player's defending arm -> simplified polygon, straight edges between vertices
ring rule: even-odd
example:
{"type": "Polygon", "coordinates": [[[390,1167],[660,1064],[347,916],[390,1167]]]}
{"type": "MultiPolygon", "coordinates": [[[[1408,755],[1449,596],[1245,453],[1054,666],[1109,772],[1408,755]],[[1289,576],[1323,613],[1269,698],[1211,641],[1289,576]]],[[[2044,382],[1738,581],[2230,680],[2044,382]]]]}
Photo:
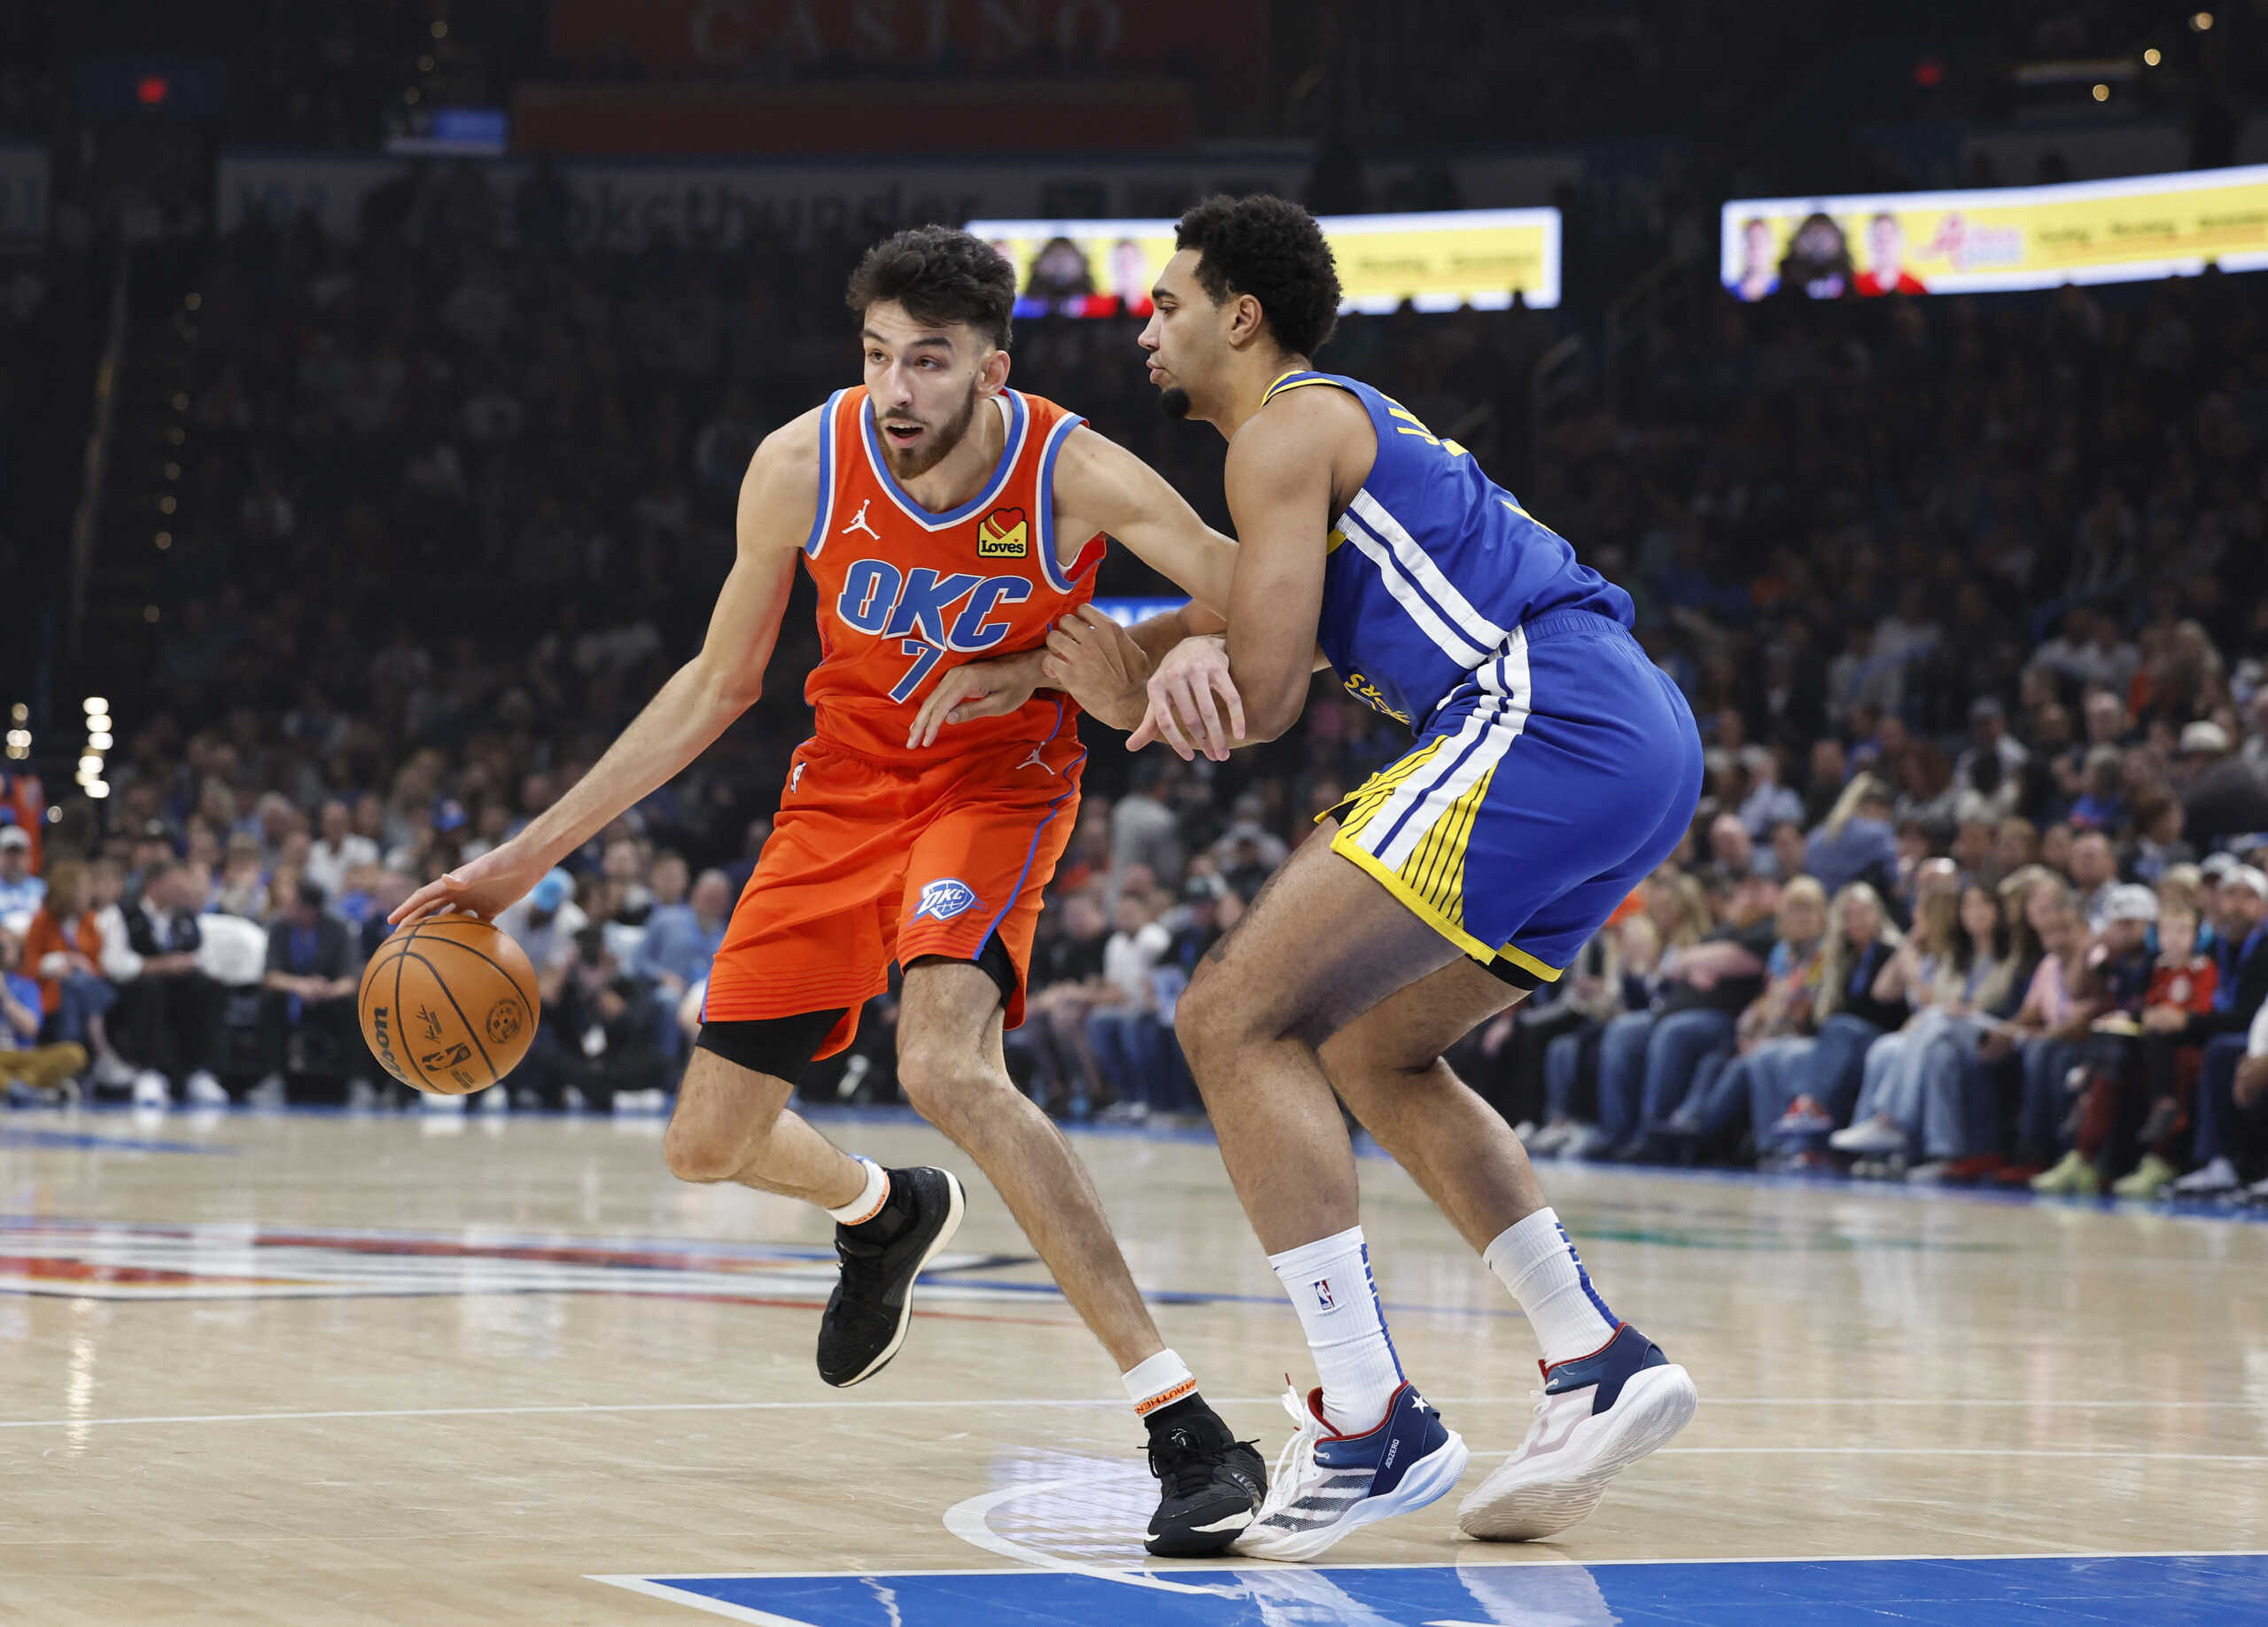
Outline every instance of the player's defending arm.
{"type": "MultiPolygon", "coordinates": [[[[1228,501],[1241,540],[1231,596],[1225,650],[1229,681],[1244,712],[1243,742],[1274,740],[1301,715],[1316,658],[1328,534],[1334,502],[1334,469],[1357,453],[1339,401],[1287,399],[1275,409],[1254,417],[1239,430],[1231,447],[1225,475],[1228,501]]],[[[1164,669],[1153,675],[1149,714],[1128,743],[1130,749],[1161,737],[1186,758],[1192,750],[1181,730],[1189,722],[1161,692],[1175,677],[1164,669]]],[[[1301,393],[1325,399],[1338,393],[1317,391],[1301,393]]]]}
{"type": "Polygon", "coordinates": [[[790,590],[796,558],[813,518],[819,414],[815,410],[766,438],[751,461],[737,504],[737,557],[717,601],[701,651],[677,671],[581,780],[509,841],[417,891],[389,917],[400,923],[454,907],[490,918],[526,893],[547,871],[628,808],[679,774],[757,698],[790,590]]]}

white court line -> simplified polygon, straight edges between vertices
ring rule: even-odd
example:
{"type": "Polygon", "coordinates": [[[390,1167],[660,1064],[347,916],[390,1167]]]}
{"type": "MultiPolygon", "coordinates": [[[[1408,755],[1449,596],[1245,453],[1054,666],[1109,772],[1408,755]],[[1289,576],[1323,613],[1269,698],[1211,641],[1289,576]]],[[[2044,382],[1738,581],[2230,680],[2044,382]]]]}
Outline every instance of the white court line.
{"type": "MultiPolygon", "coordinates": [[[[796,1410],[864,1410],[1030,1407],[1125,1408],[1123,1397],[1106,1399],[1036,1399],[1021,1397],[932,1400],[804,1400],[687,1403],[534,1405],[509,1406],[288,1412],[252,1413],[143,1416],[96,1419],[0,1420],[0,1428],[23,1428],[235,1422],[509,1416],[796,1410]]],[[[1236,1397],[1221,1405],[1258,1405],[1266,1398],[1236,1397]]]]}
{"type": "MultiPolygon", "coordinates": [[[[717,1600],[634,1576],[589,1575],[583,1579],[603,1584],[757,1627],[819,1627],[815,1623],[717,1600]]],[[[775,1573],[749,1573],[734,1579],[752,1579],[775,1573]]]]}
{"type": "MultiPolygon", "coordinates": [[[[2251,1464],[2268,1464],[2268,1455],[2255,1455],[2111,1450],[2093,1450],[1846,1446],[1765,1446],[1664,1448],[1653,1455],[1809,1455],[2139,1460],[2155,1461],[2201,1461],[2251,1464]]],[[[1511,1455],[1507,1452],[1473,1453],[1475,1457],[1511,1455]]]]}
{"type": "Polygon", "coordinates": [[[1161,1592],[1232,1598],[1243,1597],[1242,1590],[1176,1583],[1147,1573],[1092,1566],[1020,1544],[990,1529],[988,1514],[999,1505],[1072,1487],[1088,1487],[1114,1477],[1083,1474],[1031,1484],[1012,1486],[965,1499],[944,1511],[942,1521],[949,1532],[976,1547],[1033,1567],[1161,1592]]]}
{"type": "MultiPolygon", "coordinates": [[[[1005,1397],[931,1400],[825,1399],[758,1401],[575,1404],[130,1416],[124,1417],[0,1420],[0,1429],[76,1428],[278,1421],[788,1410],[948,1409],[1019,1407],[1117,1408],[1125,1406],[1122,1397],[1043,1398],[1005,1397]]],[[[2031,1409],[2218,1410],[2268,1412],[2268,1403],[2241,1401],[1966,1399],[1852,1397],[1703,1397],[1709,1407],[1990,1407],[2031,1409]]],[[[1435,1405],[1522,1405],[1524,1398],[1512,1396],[1435,1396],[1435,1405]]],[[[1265,1405],[1279,1397],[1215,1397],[1216,1405],[1265,1405]]]]}
{"type": "MultiPolygon", "coordinates": [[[[1283,1562],[1232,1556],[1181,1562],[1172,1569],[1184,1571],[1298,1569],[1366,1571],[1457,1569],[1461,1565],[1507,1569],[1574,1566],[1584,1569],[1670,1565],[1816,1564],[1915,1562],[1955,1563],[2052,1560],[2268,1558],[2262,1550],[2051,1550],[1990,1553],[1915,1553],[1868,1554],[1810,1553],[1744,1556],[1677,1556],[1584,1560],[1547,1549],[1533,1548],[1534,1557],[1480,1557],[1474,1545],[1459,1545],[1459,1564],[1442,1561],[1283,1562]]],[[[707,1580],[806,1580],[872,1576],[879,1579],[913,1577],[1002,1576],[1030,1574],[1026,1567],[970,1567],[900,1570],[823,1570],[701,1571],[679,1574],[707,1580]]],[[[583,1579],[611,1582],[617,1578],[594,1575],[583,1579]]]]}

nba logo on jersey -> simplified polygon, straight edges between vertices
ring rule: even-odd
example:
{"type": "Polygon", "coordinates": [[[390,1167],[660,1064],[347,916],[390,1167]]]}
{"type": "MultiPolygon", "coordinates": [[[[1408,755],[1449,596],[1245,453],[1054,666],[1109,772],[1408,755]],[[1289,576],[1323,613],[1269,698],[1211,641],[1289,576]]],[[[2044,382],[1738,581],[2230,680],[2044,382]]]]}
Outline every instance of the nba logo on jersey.
{"type": "Polygon", "coordinates": [[[1029,552],[1029,529],[1027,515],[1021,508],[1004,507],[992,511],[979,524],[976,552],[979,558],[1026,557],[1029,552]]]}
{"type": "Polygon", "coordinates": [[[1316,1281],[1311,1286],[1317,1299],[1319,1310],[1329,1311],[1335,1308],[1335,1300],[1328,1279],[1316,1281]]]}
{"type": "Polygon", "coordinates": [[[940,922],[947,921],[965,912],[977,902],[976,894],[966,883],[955,878],[943,878],[925,884],[911,917],[917,919],[926,915],[940,922]]]}

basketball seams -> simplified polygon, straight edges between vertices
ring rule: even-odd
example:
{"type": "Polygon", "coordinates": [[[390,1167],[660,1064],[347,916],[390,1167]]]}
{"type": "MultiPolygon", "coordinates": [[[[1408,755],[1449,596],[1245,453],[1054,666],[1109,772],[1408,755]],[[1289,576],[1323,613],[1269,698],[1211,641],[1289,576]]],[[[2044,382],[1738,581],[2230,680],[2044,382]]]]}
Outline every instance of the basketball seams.
{"type": "MultiPolygon", "coordinates": [[[[481,960],[501,976],[529,1008],[532,1019],[540,1013],[540,1002],[532,989],[523,986],[520,979],[515,972],[472,945],[456,938],[436,932],[428,934],[423,930],[427,923],[422,922],[411,928],[406,942],[414,942],[423,935],[436,943],[450,945],[481,960]]],[[[530,976],[533,979],[534,972],[531,962],[530,976]]]]}
{"type": "MultiPolygon", "coordinates": [[[[488,1055],[480,1035],[431,961],[423,955],[416,954],[408,946],[417,939],[414,930],[400,953],[401,958],[414,958],[427,969],[435,986],[458,1016],[483,1063],[491,1073],[493,1085],[500,1083],[501,1077],[488,1055]]],[[[429,1078],[432,1076],[420,1063],[420,1072],[429,1078]]],[[[447,943],[454,940],[438,938],[431,941],[447,943]]]]}
{"type": "MultiPolygon", "coordinates": [[[[397,948],[394,958],[395,981],[393,1010],[395,1015],[397,1031],[401,1031],[401,991],[402,962],[408,956],[408,939],[404,938],[397,948]]],[[[419,1081],[431,1082],[431,1076],[405,1043],[401,1053],[417,1074],[419,1081]]],[[[403,1080],[414,1086],[416,1082],[403,1080]]]]}

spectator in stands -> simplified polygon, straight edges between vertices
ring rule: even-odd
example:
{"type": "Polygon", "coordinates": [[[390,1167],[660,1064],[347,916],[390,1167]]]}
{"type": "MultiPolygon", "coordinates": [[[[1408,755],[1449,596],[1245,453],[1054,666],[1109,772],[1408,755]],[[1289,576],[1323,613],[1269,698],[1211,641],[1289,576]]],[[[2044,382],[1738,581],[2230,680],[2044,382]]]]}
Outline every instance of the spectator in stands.
{"type": "Polygon", "coordinates": [[[352,810],[345,799],[334,797],[324,801],[320,815],[320,834],[310,846],[304,867],[305,876],[322,888],[329,898],[338,899],[347,891],[349,875],[365,866],[377,864],[380,857],[376,843],[353,830],[352,810]]]}
{"type": "Polygon", "coordinates": [[[1703,872],[1704,881],[1713,893],[1728,894],[1742,881],[1758,873],[1753,844],[1744,823],[1737,814],[1724,812],[1711,821],[1708,829],[1709,860],[1703,872]]]}
{"type": "Polygon", "coordinates": [[[2268,782],[2251,765],[2234,754],[2228,731],[2218,721],[2200,720],[2188,723],[2180,732],[2179,766],[2186,829],[2200,843],[2210,847],[2239,834],[2268,830],[2268,782]]]}
{"type": "Polygon", "coordinates": [[[0,925],[0,1083],[4,1083],[9,1105],[36,1105],[58,1092],[86,1069],[89,1055],[82,1047],[72,1043],[40,1044],[44,1017],[38,985],[21,972],[21,940],[13,930],[0,925]]]}
{"type": "Polygon", "coordinates": [[[270,914],[268,873],[259,837],[245,831],[230,837],[216,896],[211,900],[211,912],[236,915],[252,922],[265,922],[270,914]]]}
{"type": "Polygon", "coordinates": [[[554,869],[542,877],[524,898],[499,914],[495,923],[521,946],[537,972],[541,998],[548,1002],[573,954],[576,938],[590,922],[586,914],[574,899],[574,880],[564,869],[554,869]]]}
{"type": "Polygon", "coordinates": [[[2091,944],[2084,919],[2062,891],[2042,889],[2031,915],[2046,952],[2012,1020],[1982,1042],[1981,1053],[1988,1062],[2013,1053],[2022,1058],[2023,1088],[2014,1149],[2001,1179],[2029,1181],[2059,1154],[2062,1132],[2071,1099],[2068,1080],[2073,1069],[2082,1066],[2095,1008],[2083,990],[2082,958],[2091,944]]]}
{"type": "MultiPolygon", "coordinates": [[[[1524,1141],[1532,1156],[1556,1156],[1582,1139],[1596,1111],[1595,1087],[1598,1044],[1607,1023],[1627,1011],[1644,1009],[1651,1001],[1647,983],[1663,954],[1663,931],[1650,913],[1655,898],[1676,896],[1666,880],[1651,881],[1641,889],[1642,908],[1609,922],[1586,946],[1562,980],[1565,991],[1547,1008],[1551,1024],[1543,1039],[1543,1121],[1524,1141]],[[1584,1101],[1586,1083],[1592,1085],[1591,1101],[1584,1101]]],[[[1682,941],[1697,942],[1707,915],[1705,901],[1697,901],[1695,923],[1682,941]]],[[[1523,1002],[1512,1015],[1525,1016],[1531,1002],[1523,1002]]]]}
{"type": "MultiPolygon", "coordinates": [[[[689,987],[705,979],[728,925],[733,901],[722,870],[704,870],[687,897],[684,891],[685,863],[681,857],[669,852],[656,861],[653,871],[655,904],[632,966],[633,974],[649,982],[672,1014],[689,987]]],[[[674,1024],[665,1025],[662,1048],[672,1057],[683,1053],[673,1041],[674,1024]]]]}
{"type": "Polygon", "coordinates": [[[2121,1095],[2109,1117],[2123,1121],[2130,1101],[2147,1100],[2142,1123],[2132,1137],[2142,1151],[2132,1169],[2112,1183],[2113,1195],[2124,1198],[2155,1198],[2179,1178],[2193,1127],[2196,1078],[2202,1061],[2202,1047],[2186,1035],[2190,1018],[2210,1014],[2218,985],[2218,966],[2198,945],[2200,922],[2194,905],[2161,891],[2157,926],[2158,953],[2139,1024],[2144,1031],[2126,1067],[2104,1078],[2121,1095]]]}
{"type": "Polygon", "coordinates": [[[1180,877],[1184,853],[1178,821],[1167,801],[1170,790],[1166,766],[1153,753],[1137,759],[1130,790],[1113,805],[1111,812],[1111,870],[1114,892],[1123,888],[1127,872],[1136,865],[1146,866],[1152,876],[1162,882],[1180,877]]]}
{"type": "Polygon", "coordinates": [[[1767,960],[1779,937],[1775,920],[1780,888],[1763,877],[1751,877],[1734,890],[1725,926],[1690,947],[1665,957],[1665,985],[1650,1010],[1626,1014],[1609,1023],[1600,1042],[1598,1070],[1599,1122],[1595,1130],[1570,1150],[1573,1156],[1636,1158],[1652,1150],[1643,1126],[1666,1120],[1676,1110],[1703,1065],[1713,1054],[1731,1052],[1737,1017],[1763,990],[1767,960]]]}
{"type": "Polygon", "coordinates": [[[1812,1016],[1813,1035],[1767,1046],[1747,1059],[1743,1079],[1721,1078],[1708,1112],[1697,1115],[1697,1133],[1720,1135],[1745,1115],[1761,1161],[1783,1155],[1807,1167],[1817,1164],[1817,1141],[1845,1122],[1860,1085],[1864,1060],[1873,1042],[1905,1019],[1904,1006],[1874,998],[1875,984],[1903,939],[1871,887],[1862,882],[1849,884],[1835,899],[1830,913],[1833,919],[1812,1016]]]}
{"type": "Polygon", "coordinates": [[[1748,777],[1749,790],[1738,810],[1738,817],[1754,842],[1767,842],[1775,827],[1786,822],[1800,827],[1804,821],[1804,801],[1793,789],[1781,782],[1780,755],[1772,748],[1759,743],[1743,746],[1738,761],[1748,777]]]}
{"type": "Polygon", "coordinates": [[[1153,974],[1170,946],[1171,938],[1149,893],[1128,888],[1121,891],[1115,908],[1116,928],[1103,948],[1105,991],[1096,999],[1086,1022],[1090,1043],[1116,1100],[1110,1116],[1137,1121],[1157,1110],[1171,1110],[1175,1104],[1159,1098],[1165,1077],[1153,974]]]}
{"type": "Polygon", "coordinates": [[[103,1016],[115,1002],[116,993],[101,972],[106,942],[93,901],[93,883],[88,866],[76,859],[59,858],[50,867],[45,900],[30,924],[23,946],[24,962],[38,984],[48,1039],[87,1047],[107,1083],[130,1083],[130,1074],[109,1045],[103,1016]]]}
{"type": "Polygon", "coordinates": [[[31,872],[32,839],[22,826],[11,822],[0,825],[0,919],[19,915],[27,920],[39,908],[47,888],[44,880],[31,872]]]}
{"type": "Polygon", "coordinates": [[[1033,1097],[1050,1114],[1084,1121],[1107,1090],[1088,1037],[1087,1018],[1099,1001],[1111,997],[1104,971],[1110,922],[1092,891],[1080,889],[1043,912],[1030,970],[1025,1025],[1009,1035],[1010,1045],[1028,1051],[1034,1061],[1033,1097]]]}
{"type": "Polygon", "coordinates": [[[214,1071],[221,986],[198,968],[203,935],[198,918],[207,884],[192,864],[176,860],[163,862],[151,874],[137,906],[123,913],[123,943],[106,946],[105,970],[120,986],[112,1037],[120,1054],[138,1070],[133,1087],[137,1103],[162,1105],[178,1093],[195,1105],[225,1102],[226,1094],[214,1071]]]}
{"type": "Polygon", "coordinates": [[[2159,915],[2155,894],[2137,884],[2120,884],[2103,906],[2103,923],[2083,954],[2084,986],[2094,1012],[2082,1068],[2067,1076],[2067,1086],[2078,1083],[2064,1119],[2064,1156],[2031,1181],[2032,1190],[2045,1195],[2093,1196],[2101,1192],[2105,1176],[2100,1166],[2111,1137],[2120,1078],[2140,1063],[2136,1043],[2145,1031],[2140,1026],[2155,968],[2149,941],[2159,915]]]}
{"type": "Polygon", "coordinates": [[[1767,959],[1765,988],[1736,1018],[1732,1057],[1714,1074],[1705,1063],[1678,1109],[1648,1129],[1667,1140],[1694,1142],[1720,1134],[1738,1120],[1762,1072],[1774,1076],[1799,1052],[1807,1055],[1817,1020],[1821,992],[1830,973],[1829,910],[1824,891],[1811,877],[1799,877],[1782,889],[1777,920],[1778,936],[1767,959]]]}
{"type": "Polygon", "coordinates": [[[512,1080],[514,1102],[557,1109],[579,1104],[602,1112],[612,1109],[617,1095],[664,1088],[669,1069],[652,1027],[650,986],[625,973],[608,949],[602,928],[587,924],[571,940],[555,992],[546,996],[545,1019],[522,1073],[512,1080]]]}
{"type": "Polygon", "coordinates": [[[345,1080],[360,1072],[364,1052],[353,1000],[363,963],[346,922],[327,910],[324,889],[313,880],[298,881],[291,901],[269,926],[262,1004],[263,1045],[271,1071],[284,1075],[291,1101],[343,1101],[345,1080]]]}
{"type": "Polygon", "coordinates": [[[2248,1037],[2262,1008],[2268,1007],[2268,872],[2240,865],[2225,870],[2212,894],[2216,935],[2217,986],[2211,1011],[2189,1018],[2182,1036],[2202,1045],[2196,1131],[2191,1155],[2197,1167],[2171,1188],[2183,1196],[2216,1196],[2236,1191],[2257,1136],[2256,1121],[2263,1101],[2256,1089],[2247,1101],[2233,1094],[2238,1066],[2249,1048],[2248,1037]]]}
{"type": "Polygon", "coordinates": [[[2117,854],[2109,837],[2101,830],[2090,829],[2076,833],[2071,839],[2067,870],[2077,893],[2077,905],[2092,930],[2102,925],[2103,910],[2117,881],[2117,854]]]}
{"type": "Polygon", "coordinates": [[[1861,773],[1845,786],[1825,819],[1807,836],[1805,870],[1832,894],[1854,881],[1865,881],[1886,897],[1896,883],[1898,857],[1897,840],[1892,826],[1893,801],[1888,788],[1870,773],[1861,773]]]}
{"type": "Polygon", "coordinates": [[[2134,812],[2125,874],[2131,880],[2155,886],[2172,867],[2195,862],[2198,854],[2184,838],[2185,817],[2182,804],[2170,796],[2156,794],[2138,805],[2134,812]]]}

